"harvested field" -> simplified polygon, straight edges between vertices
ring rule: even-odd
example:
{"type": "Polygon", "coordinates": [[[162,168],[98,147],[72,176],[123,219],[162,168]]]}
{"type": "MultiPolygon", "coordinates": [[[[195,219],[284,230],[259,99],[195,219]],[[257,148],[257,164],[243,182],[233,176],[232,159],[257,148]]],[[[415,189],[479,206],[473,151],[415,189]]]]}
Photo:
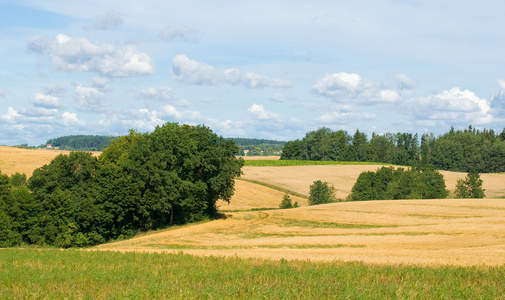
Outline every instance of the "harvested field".
{"type": "MultiPolygon", "coordinates": [[[[278,208],[285,192],[241,180],[236,180],[236,192],[229,205],[221,200],[218,204],[227,218],[208,222],[178,227],[143,235],[129,240],[103,245],[93,248],[97,250],[159,252],[182,252],[195,255],[234,256],[273,259],[308,259],[316,261],[362,261],[375,264],[458,265],[505,265],[505,199],[492,199],[505,196],[505,174],[481,174],[488,199],[409,200],[354,202],[345,202],[314,206],[307,206],[307,199],[290,196],[303,207],[286,210],[260,210],[264,208],[278,208]]],[[[260,167],[244,167],[243,178],[258,181],[306,195],[313,180],[323,180],[332,183],[338,190],[338,197],[345,198],[362,171],[375,171],[381,165],[337,165],[333,166],[260,167]]],[[[0,147],[0,170],[6,174],[21,172],[31,176],[34,169],[48,163],[57,155],[68,151],[22,149],[10,147],[0,147]]],[[[449,189],[454,190],[457,179],[465,177],[466,173],[442,171],[449,189]]]]}
{"type": "MultiPolygon", "coordinates": [[[[243,167],[244,174],[241,178],[267,183],[294,191],[304,195],[309,195],[310,186],[314,181],[319,180],[326,181],[334,185],[337,190],[337,198],[345,199],[350,192],[360,173],[366,171],[375,171],[384,165],[325,165],[323,166],[297,166],[275,167],[243,167]]],[[[496,173],[484,174],[480,174],[483,184],[483,188],[486,189],[485,193],[488,198],[497,198],[505,197],[505,173],[495,174],[496,173]]],[[[451,191],[455,190],[457,179],[463,179],[468,174],[460,172],[440,171],[444,176],[447,188],[451,191]]]]}
{"type": "Polygon", "coordinates": [[[445,200],[413,200],[346,202],[315,206],[307,206],[294,209],[226,213],[226,219],[160,231],[125,241],[98,246],[97,250],[161,252],[182,252],[195,255],[234,256],[273,259],[308,259],[316,261],[362,261],[375,264],[456,265],[505,265],[505,199],[468,200],[445,200]]]}
{"type": "MultiPolygon", "coordinates": [[[[229,204],[221,200],[216,203],[220,210],[228,211],[243,210],[248,210],[262,208],[278,208],[284,196],[283,192],[259,185],[240,180],[235,180],[235,186],[236,190],[229,204]]],[[[303,198],[290,195],[292,202],[298,202],[299,206],[304,206],[308,205],[308,200],[303,198]]]]}
{"type": "MultiPolygon", "coordinates": [[[[69,154],[69,151],[50,149],[29,149],[4,146],[0,146],[0,171],[4,174],[11,175],[17,172],[24,173],[29,177],[31,176],[34,170],[46,164],[49,164],[58,154],[69,154]]],[[[92,152],[97,156],[101,153],[99,152],[92,152]]]]}

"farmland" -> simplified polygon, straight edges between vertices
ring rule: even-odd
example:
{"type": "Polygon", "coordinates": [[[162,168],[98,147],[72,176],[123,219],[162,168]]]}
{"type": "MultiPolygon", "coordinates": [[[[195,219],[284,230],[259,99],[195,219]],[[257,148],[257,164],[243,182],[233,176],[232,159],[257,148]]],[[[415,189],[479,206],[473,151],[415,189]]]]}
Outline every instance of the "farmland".
{"type": "MultiPolygon", "coordinates": [[[[164,252],[182,252],[197,255],[241,256],[246,258],[285,259],[310,259],[314,261],[355,260],[374,264],[459,265],[500,265],[505,263],[505,189],[505,174],[481,174],[488,197],[484,199],[408,200],[334,203],[320,206],[307,206],[307,198],[310,184],[316,180],[328,181],[336,187],[338,198],[345,199],[359,174],[364,171],[374,171],[382,165],[314,165],[267,167],[244,166],[242,179],[236,180],[236,191],[229,204],[220,200],[217,204],[224,218],[213,221],[171,228],[161,231],[144,234],[133,239],[97,246],[97,250],[164,252]],[[287,210],[279,210],[278,206],[286,192],[291,194],[292,202],[297,201],[301,207],[287,210]]],[[[34,150],[2,147],[0,166],[2,172],[13,174],[17,169],[30,174],[35,167],[47,163],[62,151],[34,150]]],[[[443,171],[448,189],[454,191],[457,178],[462,178],[467,174],[443,171]]]]}
{"type": "MultiPolygon", "coordinates": [[[[89,297],[99,299],[133,297],[141,298],[210,297],[328,298],[338,296],[359,298],[373,295],[379,298],[469,298],[503,298],[503,277],[505,273],[505,174],[481,174],[488,198],[482,199],[409,200],[355,202],[342,202],[316,206],[307,206],[309,185],[316,180],[326,180],[336,186],[338,198],[346,198],[360,172],[377,169],[381,165],[310,165],[305,166],[263,167],[245,166],[241,180],[236,180],[236,192],[229,203],[217,202],[222,218],[138,235],[134,238],[89,248],[85,251],[40,249],[3,249],[0,261],[1,281],[0,298],[76,298],[89,297]],[[278,207],[285,192],[292,193],[291,198],[301,204],[299,208],[282,210],[278,207]]],[[[49,150],[32,150],[0,147],[0,168],[3,173],[12,174],[19,171],[30,175],[34,168],[50,162],[61,151],[49,150]]],[[[453,191],[458,178],[464,178],[465,173],[443,172],[449,190],[453,191]]]]}

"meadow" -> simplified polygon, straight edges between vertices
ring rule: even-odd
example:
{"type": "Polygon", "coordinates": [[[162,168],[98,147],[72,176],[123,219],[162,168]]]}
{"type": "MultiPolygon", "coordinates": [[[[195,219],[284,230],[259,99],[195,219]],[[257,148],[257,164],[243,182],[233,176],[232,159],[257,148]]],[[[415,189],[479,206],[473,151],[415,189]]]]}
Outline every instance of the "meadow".
{"type": "Polygon", "coordinates": [[[376,299],[504,299],[504,287],[505,267],[450,267],[423,268],[414,266],[387,266],[369,265],[358,262],[345,263],[340,261],[321,263],[306,260],[302,261],[245,259],[236,257],[203,257],[180,254],[139,253],[131,252],[127,253],[94,251],[33,249],[1,249],[0,254],[0,299],[327,299],[331,298],[376,299]]]}

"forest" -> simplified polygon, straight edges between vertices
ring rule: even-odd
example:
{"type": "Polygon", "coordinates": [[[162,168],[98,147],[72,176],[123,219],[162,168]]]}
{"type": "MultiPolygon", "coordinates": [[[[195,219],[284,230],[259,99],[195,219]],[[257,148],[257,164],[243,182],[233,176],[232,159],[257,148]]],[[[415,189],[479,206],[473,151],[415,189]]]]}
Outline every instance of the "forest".
{"type": "Polygon", "coordinates": [[[204,126],[193,126],[167,123],[152,132],[141,134],[132,130],[128,135],[115,139],[98,158],[87,152],[72,152],[68,155],[60,154],[51,163],[36,169],[28,180],[24,174],[15,174],[10,177],[0,172],[0,248],[22,244],[50,245],[60,247],[81,247],[133,236],[137,233],[215,217],[218,213],[215,204],[218,199],[229,201],[234,192],[234,179],[241,174],[243,160],[234,156],[239,150],[233,141],[226,141],[204,126]]]}
{"type": "Polygon", "coordinates": [[[476,171],[480,173],[499,172],[505,172],[505,128],[499,135],[491,129],[478,130],[470,126],[463,130],[455,130],[451,127],[450,131],[437,137],[430,133],[423,134],[419,140],[418,134],[406,133],[391,133],[379,134],[373,133],[370,138],[364,133],[358,130],[351,136],[344,130],[334,131],[324,127],[314,131],[308,132],[302,140],[289,141],[284,146],[281,159],[286,160],[342,161],[355,161],[374,162],[408,166],[432,164],[436,169],[465,172],[476,171]]]}
{"type": "MultiPolygon", "coordinates": [[[[54,148],[58,148],[62,150],[83,151],[101,151],[111,144],[112,141],[119,137],[113,136],[87,135],[72,135],[68,136],[64,136],[47,140],[46,144],[40,146],[44,148],[49,144],[54,148]]],[[[274,140],[249,138],[225,138],[225,140],[233,140],[240,150],[235,155],[244,156],[265,156],[276,155],[280,156],[284,145],[287,142],[274,140]]],[[[28,144],[22,146],[28,147],[28,144]]]]}
{"type": "MultiPolygon", "coordinates": [[[[50,139],[45,144],[64,150],[87,151],[101,151],[111,144],[112,141],[118,137],[114,136],[110,136],[88,135],[73,135],[69,136],[66,136],[50,139]]],[[[43,145],[44,148],[46,145],[43,145]]]]}

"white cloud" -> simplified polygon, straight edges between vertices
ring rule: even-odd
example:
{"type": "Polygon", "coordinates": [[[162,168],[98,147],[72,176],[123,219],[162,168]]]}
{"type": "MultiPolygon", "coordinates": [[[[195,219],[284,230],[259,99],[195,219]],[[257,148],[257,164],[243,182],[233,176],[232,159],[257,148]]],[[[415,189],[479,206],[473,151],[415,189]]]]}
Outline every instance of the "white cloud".
{"type": "Polygon", "coordinates": [[[151,87],[141,90],[137,96],[138,98],[146,100],[152,100],[170,103],[179,106],[189,106],[190,103],[186,100],[182,99],[176,99],[173,92],[172,88],[166,87],[162,87],[156,88],[151,87]]]}
{"type": "Polygon", "coordinates": [[[31,101],[33,105],[37,107],[48,108],[59,108],[64,106],[64,104],[56,97],[42,93],[36,93],[31,101]]]}
{"type": "Polygon", "coordinates": [[[409,90],[414,88],[415,86],[415,85],[414,81],[404,74],[399,74],[394,77],[395,79],[398,83],[398,88],[401,90],[409,90]]]}
{"type": "Polygon", "coordinates": [[[283,94],[277,93],[273,95],[270,98],[271,101],[282,103],[286,101],[286,99],[283,94]]]}
{"type": "Polygon", "coordinates": [[[76,113],[74,113],[64,112],[62,115],[63,124],[66,126],[82,126],[86,125],[86,123],[78,119],[76,113]]]}
{"type": "Polygon", "coordinates": [[[181,26],[177,26],[175,27],[169,27],[162,29],[159,33],[159,37],[164,41],[170,43],[178,40],[180,41],[189,42],[193,43],[198,42],[198,33],[193,29],[181,26]]]}
{"type": "Polygon", "coordinates": [[[494,91],[492,95],[490,100],[492,109],[495,113],[501,116],[505,117],[505,80],[498,80],[498,83],[500,87],[499,89],[494,91]]]}
{"type": "Polygon", "coordinates": [[[337,111],[328,113],[314,119],[317,121],[326,124],[345,124],[350,123],[356,120],[369,120],[374,119],[377,115],[370,113],[366,113],[344,112],[338,112],[337,111]]]}
{"type": "Polygon", "coordinates": [[[476,96],[475,93],[468,90],[464,90],[462,91],[459,87],[455,87],[450,90],[437,94],[428,97],[421,100],[421,104],[422,103],[429,106],[433,110],[446,110],[451,111],[474,112],[478,112],[487,113],[490,109],[489,103],[486,99],[482,99],[476,96]]]}
{"type": "Polygon", "coordinates": [[[95,18],[93,25],[89,28],[86,27],[85,29],[89,29],[103,31],[117,29],[123,24],[123,20],[121,16],[118,12],[114,11],[109,11],[95,18]]]}
{"type": "Polygon", "coordinates": [[[65,95],[67,91],[67,87],[65,85],[61,84],[57,85],[50,85],[46,86],[44,90],[44,94],[57,97],[61,97],[65,95]]]}
{"type": "Polygon", "coordinates": [[[101,92],[98,88],[80,85],[76,86],[74,97],[77,101],[79,110],[86,111],[95,111],[93,112],[103,111],[104,107],[105,98],[105,93],[101,92]]]}
{"type": "Polygon", "coordinates": [[[383,90],[379,92],[381,97],[385,102],[395,102],[399,100],[400,100],[400,96],[397,92],[390,90],[383,90]]]}
{"type": "Polygon", "coordinates": [[[436,123],[442,123],[452,125],[466,125],[470,124],[477,125],[481,125],[488,124],[494,121],[494,117],[490,113],[491,108],[489,103],[486,99],[482,99],[476,96],[474,92],[467,90],[462,90],[458,87],[453,88],[427,97],[416,99],[412,99],[412,105],[411,109],[418,123],[421,121],[432,121],[436,123]]]}
{"type": "Polygon", "coordinates": [[[264,109],[263,105],[257,104],[253,104],[248,110],[253,116],[255,119],[262,120],[278,120],[280,116],[276,113],[268,111],[264,109]]]}
{"type": "Polygon", "coordinates": [[[148,75],[155,73],[155,66],[152,60],[147,54],[139,52],[134,46],[127,45],[117,49],[111,44],[96,45],[91,43],[85,38],[72,38],[61,34],[52,39],[42,36],[38,36],[31,38],[28,44],[28,51],[34,53],[47,56],[53,69],[60,71],[75,72],[95,72],[103,76],[112,77],[128,77],[148,75]]]}
{"type": "Polygon", "coordinates": [[[250,72],[246,72],[236,68],[228,69],[224,69],[193,60],[189,59],[187,56],[180,54],[173,59],[172,75],[174,79],[190,84],[203,85],[217,85],[225,83],[235,85],[241,85],[250,88],[272,87],[279,88],[287,87],[291,85],[291,83],[282,79],[269,77],[250,72]]]}
{"type": "Polygon", "coordinates": [[[394,102],[399,101],[401,97],[397,92],[390,90],[381,90],[380,86],[377,84],[363,80],[358,74],[341,72],[339,73],[327,74],[313,85],[313,90],[318,94],[329,98],[337,102],[342,103],[359,102],[365,104],[370,104],[388,102],[394,102]]]}
{"type": "Polygon", "coordinates": [[[20,110],[21,114],[25,116],[32,117],[53,117],[57,115],[58,111],[57,109],[50,109],[42,107],[31,107],[29,108],[20,110]]]}
{"type": "Polygon", "coordinates": [[[19,112],[12,107],[9,107],[7,113],[1,116],[0,115],[0,119],[4,122],[11,123],[15,123],[17,119],[18,119],[22,116],[18,113],[19,112]]]}

